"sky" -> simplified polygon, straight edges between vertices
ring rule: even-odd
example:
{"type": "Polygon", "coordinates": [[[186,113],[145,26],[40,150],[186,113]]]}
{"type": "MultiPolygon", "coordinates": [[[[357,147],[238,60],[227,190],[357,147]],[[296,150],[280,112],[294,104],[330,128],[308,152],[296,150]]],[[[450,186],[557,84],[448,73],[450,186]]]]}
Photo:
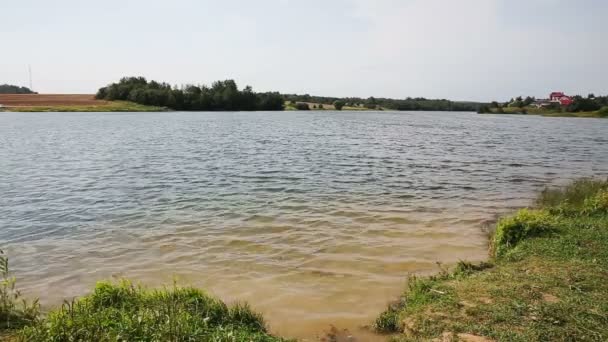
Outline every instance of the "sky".
{"type": "Polygon", "coordinates": [[[99,88],[124,76],[139,76],[175,84],[209,84],[216,80],[233,79],[241,86],[250,85],[256,90],[329,96],[388,97],[396,98],[419,97],[482,101],[503,100],[520,95],[543,97],[555,89],[571,94],[608,94],[608,0],[224,0],[53,0],[0,0],[0,83],[29,86],[28,65],[32,68],[34,90],[43,93],[93,93],[99,88]]]}

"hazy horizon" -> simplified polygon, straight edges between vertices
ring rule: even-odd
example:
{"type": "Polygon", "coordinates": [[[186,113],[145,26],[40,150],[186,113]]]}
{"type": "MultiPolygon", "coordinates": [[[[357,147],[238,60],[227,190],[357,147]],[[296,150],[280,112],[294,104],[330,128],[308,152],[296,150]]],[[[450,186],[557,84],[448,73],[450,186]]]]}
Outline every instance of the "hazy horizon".
{"type": "Polygon", "coordinates": [[[0,82],[29,87],[28,64],[33,68],[33,90],[43,93],[93,93],[99,88],[124,76],[140,76],[173,84],[209,84],[215,80],[235,79],[241,88],[250,84],[255,90],[328,96],[387,97],[395,98],[418,97],[481,101],[504,100],[519,95],[546,96],[550,91],[559,90],[571,94],[608,94],[608,46],[605,42],[608,30],[602,21],[608,16],[608,3],[597,0],[570,1],[560,0],[463,0],[458,2],[441,0],[362,0],[308,1],[270,0],[259,3],[236,0],[218,2],[189,0],[167,1],[121,1],[113,0],[85,4],[81,1],[61,0],[50,3],[25,0],[2,5],[5,15],[0,23],[0,39],[10,52],[3,55],[0,65],[0,82]]]}

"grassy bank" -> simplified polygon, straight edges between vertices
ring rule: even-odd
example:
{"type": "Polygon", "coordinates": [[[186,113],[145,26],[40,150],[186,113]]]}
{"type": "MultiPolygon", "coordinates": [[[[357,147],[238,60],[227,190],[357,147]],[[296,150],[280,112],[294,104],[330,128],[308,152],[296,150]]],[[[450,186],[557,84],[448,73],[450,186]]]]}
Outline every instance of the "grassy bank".
{"type": "Polygon", "coordinates": [[[176,288],[161,290],[147,290],[124,281],[118,284],[99,283],[92,294],[72,303],[67,303],[59,310],[51,313],[45,320],[24,329],[18,336],[26,341],[205,341],[255,341],[274,342],[282,339],[268,335],[263,318],[245,305],[238,304],[231,307],[199,290],[192,288],[176,288]]]}
{"type": "Polygon", "coordinates": [[[0,327],[0,339],[14,341],[31,341],[36,342],[59,341],[234,341],[277,342],[286,340],[268,334],[262,316],[254,312],[245,304],[237,304],[231,307],[197,289],[176,287],[162,290],[150,290],[134,285],[127,281],[116,283],[99,283],[91,294],[81,299],[65,303],[61,308],[51,312],[43,318],[37,315],[25,318],[17,307],[1,313],[12,315],[8,317],[0,316],[13,325],[0,327]]]}
{"type": "Polygon", "coordinates": [[[100,282],[88,296],[65,303],[59,308],[45,315],[41,314],[40,307],[37,301],[30,302],[23,298],[17,286],[16,280],[9,272],[8,258],[0,250],[0,340],[17,342],[80,341],[215,341],[281,342],[286,340],[269,334],[262,316],[251,310],[247,304],[237,304],[229,306],[198,289],[175,287],[156,290],[150,290],[133,284],[126,280],[116,283],[100,282]]]}
{"type": "Polygon", "coordinates": [[[492,239],[491,262],[475,265],[461,261],[453,271],[426,278],[412,278],[402,298],[380,315],[375,324],[376,330],[386,333],[397,333],[393,338],[398,341],[456,341],[607,341],[608,335],[608,182],[581,180],[561,190],[548,190],[542,193],[535,209],[524,209],[512,216],[500,220],[492,239]]]}
{"type": "Polygon", "coordinates": [[[544,108],[528,107],[521,108],[519,107],[503,107],[499,109],[497,108],[490,108],[488,113],[483,114],[510,114],[533,115],[537,115],[551,117],[575,117],[598,118],[608,118],[608,108],[604,108],[600,110],[596,111],[586,112],[568,112],[560,110],[548,109],[544,108]]]}
{"type": "Polygon", "coordinates": [[[126,101],[100,101],[101,104],[97,105],[67,105],[45,106],[29,106],[7,107],[0,109],[0,111],[21,112],[152,112],[167,111],[166,108],[152,106],[148,106],[126,101]]]}

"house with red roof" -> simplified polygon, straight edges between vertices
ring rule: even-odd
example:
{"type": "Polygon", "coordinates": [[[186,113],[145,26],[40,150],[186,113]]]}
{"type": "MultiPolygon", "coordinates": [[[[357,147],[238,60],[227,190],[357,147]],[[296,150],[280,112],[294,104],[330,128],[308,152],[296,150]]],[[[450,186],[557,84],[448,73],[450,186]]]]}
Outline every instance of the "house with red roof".
{"type": "Polygon", "coordinates": [[[572,97],[566,95],[562,92],[552,92],[549,97],[549,101],[553,103],[558,103],[562,106],[566,106],[571,105],[573,101],[572,97]]]}
{"type": "Polygon", "coordinates": [[[549,106],[553,104],[557,104],[564,107],[568,106],[573,103],[572,97],[567,95],[562,92],[552,92],[548,99],[539,99],[534,102],[533,105],[539,108],[549,106]]]}

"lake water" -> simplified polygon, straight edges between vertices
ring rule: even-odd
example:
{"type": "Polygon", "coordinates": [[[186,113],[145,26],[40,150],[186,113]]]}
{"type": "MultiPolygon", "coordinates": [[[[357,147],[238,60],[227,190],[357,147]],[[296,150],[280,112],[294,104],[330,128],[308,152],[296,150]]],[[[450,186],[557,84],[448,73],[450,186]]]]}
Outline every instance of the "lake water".
{"type": "Polygon", "coordinates": [[[608,120],[484,115],[470,113],[348,112],[263,112],[254,113],[0,113],[0,246],[8,252],[21,288],[49,305],[87,292],[97,280],[127,277],[151,286],[178,283],[199,286],[226,300],[245,300],[264,313],[275,333],[313,340],[332,324],[358,334],[357,327],[367,324],[401,292],[408,274],[438,271],[437,262],[449,265],[461,259],[475,261],[487,258],[487,228],[499,214],[530,204],[537,190],[548,184],[561,184],[576,176],[608,176],[608,120]]]}

